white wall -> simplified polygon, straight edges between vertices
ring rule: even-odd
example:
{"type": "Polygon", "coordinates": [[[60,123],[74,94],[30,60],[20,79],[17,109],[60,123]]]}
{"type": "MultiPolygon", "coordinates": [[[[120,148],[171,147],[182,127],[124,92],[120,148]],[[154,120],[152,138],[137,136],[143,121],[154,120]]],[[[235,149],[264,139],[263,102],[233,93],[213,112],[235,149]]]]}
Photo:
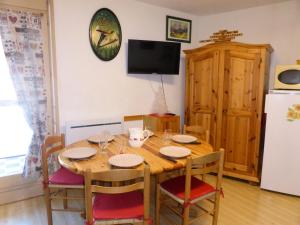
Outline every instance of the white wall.
{"type": "Polygon", "coordinates": [[[269,84],[271,90],[273,87],[275,65],[280,64],[295,64],[296,59],[300,59],[300,31],[299,27],[300,17],[300,1],[296,0],[297,1],[291,1],[260,7],[253,8],[225,13],[209,16],[200,17],[198,21],[198,31],[196,39],[200,40],[207,39],[212,33],[222,29],[234,30],[236,29],[243,33],[243,36],[236,38],[236,41],[250,43],[262,44],[266,43],[271,44],[274,50],[271,60],[270,80],[269,84]]]}
{"type": "MultiPolygon", "coordinates": [[[[115,1],[111,0],[54,0],[54,9],[56,40],[58,88],[60,122],[61,128],[66,121],[75,120],[86,120],[104,118],[108,118],[126,115],[151,113],[154,96],[153,88],[156,91],[160,84],[160,77],[156,75],[127,75],[127,43],[129,38],[140,39],[157,40],[164,41],[166,34],[166,15],[170,15],[193,20],[193,30],[197,27],[196,21],[197,17],[178,12],[141,3],[130,0],[115,1]],[[120,22],[122,30],[122,45],[119,54],[111,61],[105,62],[98,59],[94,54],[90,46],[88,33],[90,20],[95,12],[99,9],[104,7],[111,9],[117,16],[120,22]]],[[[170,112],[183,115],[184,93],[184,59],[182,54],[180,69],[181,71],[179,76],[164,76],[167,101],[170,112]]],[[[197,45],[183,44],[182,49],[190,48],[197,45]]],[[[192,41],[198,42],[193,36],[192,41]]]]}
{"type": "MultiPolygon", "coordinates": [[[[270,43],[274,49],[272,56],[270,76],[270,88],[273,84],[274,68],[276,64],[294,64],[295,60],[300,58],[300,31],[299,27],[300,15],[300,0],[292,1],[209,16],[199,17],[186,14],[129,0],[118,1],[114,0],[54,0],[57,57],[59,112],[61,127],[66,121],[75,120],[84,120],[108,118],[125,115],[138,114],[144,114],[152,112],[152,106],[154,99],[154,91],[160,86],[160,77],[153,75],[128,75],[126,71],[127,49],[127,40],[131,38],[154,40],[165,40],[165,26],[166,14],[193,20],[192,35],[192,44],[182,44],[182,50],[199,46],[198,41],[209,37],[212,33],[221,29],[237,29],[245,34],[235,40],[250,43],[270,43]],[[98,9],[104,7],[110,8],[117,16],[120,22],[123,36],[121,49],[116,58],[108,62],[103,62],[95,56],[89,44],[88,29],[91,18],[98,9]]],[[[184,105],[184,55],[182,55],[180,76],[164,77],[168,105],[171,112],[183,115],[184,105]]]]}

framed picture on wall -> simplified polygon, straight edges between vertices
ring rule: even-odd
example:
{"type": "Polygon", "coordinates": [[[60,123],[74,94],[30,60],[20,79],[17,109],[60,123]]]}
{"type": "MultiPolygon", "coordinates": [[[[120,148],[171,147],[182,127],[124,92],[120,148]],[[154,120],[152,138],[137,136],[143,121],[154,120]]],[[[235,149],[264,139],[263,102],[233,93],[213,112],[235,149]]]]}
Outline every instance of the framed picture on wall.
{"type": "Polygon", "coordinates": [[[192,21],[187,19],[180,18],[169,16],[167,16],[166,19],[166,40],[182,42],[191,43],[191,37],[192,25],[192,21]]]}

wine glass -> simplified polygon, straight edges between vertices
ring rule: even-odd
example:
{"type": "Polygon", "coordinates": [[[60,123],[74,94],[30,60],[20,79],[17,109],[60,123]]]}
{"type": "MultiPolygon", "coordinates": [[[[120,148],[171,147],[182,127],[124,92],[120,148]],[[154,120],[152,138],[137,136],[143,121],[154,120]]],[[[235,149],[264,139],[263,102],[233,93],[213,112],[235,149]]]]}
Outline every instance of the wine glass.
{"type": "Polygon", "coordinates": [[[119,144],[118,149],[118,153],[121,154],[125,154],[126,153],[127,145],[127,140],[126,139],[122,139],[119,144]]]}
{"type": "Polygon", "coordinates": [[[147,125],[149,126],[145,126],[145,131],[146,131],[148,136],[154,135],[153,134],[153,130],[152,132],[151,126],[147,125]]]}
{"type": "Polygon", "coordinates": [[[108,142],[110,134],[108,131],[103,131],[99,136],[99,147],[101,152],[105,152],[105,150],[107,147],[108,146],[108,142]]]}
{"type": "Polygon", "coordinates": [[[163,135],[163,141],[164,145],[169,145],[171,141],[172,137],[172,130],[170,129],[165,129],[163,135]]]}

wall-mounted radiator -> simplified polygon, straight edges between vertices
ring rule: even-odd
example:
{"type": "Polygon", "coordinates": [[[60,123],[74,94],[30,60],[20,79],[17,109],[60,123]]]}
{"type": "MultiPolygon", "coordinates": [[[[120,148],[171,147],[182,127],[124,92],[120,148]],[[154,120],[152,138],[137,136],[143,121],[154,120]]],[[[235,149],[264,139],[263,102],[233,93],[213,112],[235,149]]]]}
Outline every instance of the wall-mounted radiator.
{"type": "Polygon", "coordinates": [[[118,134],[122,133],[123,128],[122,121],[121,119],[102,119],[100,120],[94,120],[77,122],[73,121],[69,122],[66,123],[65,138],[66,145],[82,140],[86,139],[91,136],[94,135],[101,133],[101,131],[108,131],[112,134],[118,134]]]}

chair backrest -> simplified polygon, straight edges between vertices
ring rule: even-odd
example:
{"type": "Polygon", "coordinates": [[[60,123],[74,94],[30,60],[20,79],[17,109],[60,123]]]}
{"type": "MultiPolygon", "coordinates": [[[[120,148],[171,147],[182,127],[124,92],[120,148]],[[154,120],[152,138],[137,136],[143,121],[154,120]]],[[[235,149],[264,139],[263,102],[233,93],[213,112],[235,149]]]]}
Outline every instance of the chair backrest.
{"type": "Polygon", "coordinates": [[[202,126],[195,125],[187,126],[189,125],[184,125],[184,128],[183,133],[186,134],[194,134],[201,137],[203,139],[207,142],[209,143],[210,139],[210,134],[209,130],[205,130],[202,126]]]}
{"type": "Polygon", "coordinates": [[[59,135],[61,136],[55,135],[57,136],[49,136],[45,138],[44,142],[41,147],[42,153],[42,168],[43,176],[45,181],[48,181],[49,174],[48,167],[48,159],[50,155],[58,151],[62,150],[65,146],[65,138],[64,134],[59,135]]]}
{"type": "Polygon", "coordinates": [[[92,173],[90,169],[85,172],[85,187],[86,209],[86,216],[88,221],[92,221],[92,204],[93,194],[98,193],[115,194],[120,193],[124,193],[133,191],[138,190],[143,190],[144,200],[144,218],[149,218],[150,198],[150,170],[148,165],[144,165],[144,170],[132,169],[114,169],[107,171],[100,172],[96,173],[92,173]],[[119,185],[111,186],[104,186],[103,182],[119,183],[119,185]]]}
{"type": "Polygon", "coordinates": [[[138,127],[143,128],[144,126],[144,116],[142,115],[125,115],[123,118],[123,132],[127,132],[129,128],[136,127],[138,127]]]}
{"type": "Polygon", "coordinates": [[[193,159],[189,157],[187,160],[186,169],[185,193],[185,202],[186,200],[187,202],[190,197],[191,181],[191,176],[201,175],[211,173],[213,172],[217,174],[217,177],[215,186],[216,190],[220,190],[223,172],[224,153],[224,149],[220,149],[220,150],[204,156],[196,158],[193,159]]]}

